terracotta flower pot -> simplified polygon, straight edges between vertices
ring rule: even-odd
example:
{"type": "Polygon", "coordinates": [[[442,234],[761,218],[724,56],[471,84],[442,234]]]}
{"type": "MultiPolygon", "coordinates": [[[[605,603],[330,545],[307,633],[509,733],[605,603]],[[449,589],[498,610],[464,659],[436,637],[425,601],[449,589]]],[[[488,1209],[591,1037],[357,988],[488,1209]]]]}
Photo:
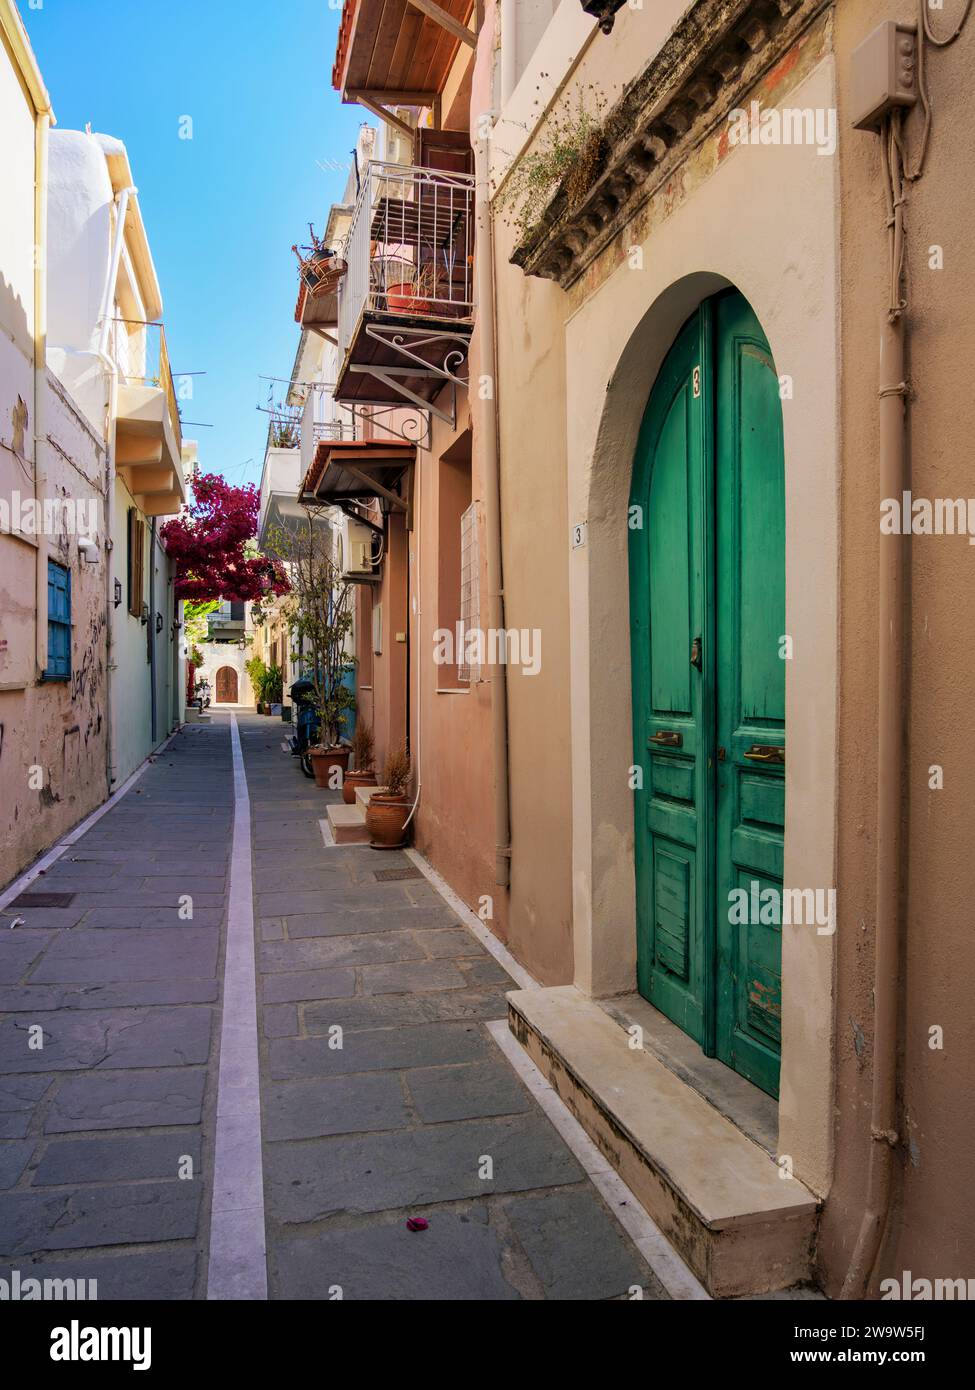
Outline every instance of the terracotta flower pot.
{"type": "Polygon", "coordinates": [[[343,783],[343,797],[345,804],[354,805],[356,801],[356,789],[360,787],[377,785],[377,779],[374,771],[356,771],[347,771],[343,783]]]}
{"type": "Polygon", "coordinates": [[[344,777],[351,749],[339,747],[327,749],[311,749],[309,751],[317,787],[325,789],[332,789],[331,784],[333,769],[340,769],[344,777]]]}
{"type": "Polygon", "coordinates": [[[371,797],[366,812],[365,822],[371,837],[371,847],[378,849],[401,849],[406,843],[404,834],[406,822],[409,816],[411,803],[407,796],[391,796],[378,792],[371,797]]]}
{"type": "Polygon", "coordinates": [[[417,297],[414,286],[407,282],[400,282],[389,287],[386,297],[388,311],[409,314],[429,314],[431,310],[430,302],[417,297]]]}

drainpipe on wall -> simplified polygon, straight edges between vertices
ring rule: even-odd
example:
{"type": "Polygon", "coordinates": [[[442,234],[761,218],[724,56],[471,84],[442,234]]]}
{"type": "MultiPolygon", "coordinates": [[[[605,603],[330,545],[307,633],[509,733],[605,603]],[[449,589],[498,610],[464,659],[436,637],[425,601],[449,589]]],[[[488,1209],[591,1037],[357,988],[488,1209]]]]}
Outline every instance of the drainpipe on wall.
{"type": "MultiPolygon", "coordinates": [[[[844,1299],[865,1298],[884,1235],[891,1198],[893,1153],[897,1138],[896,1096],[902,907],[901,885],[902,793],[905,758],[906,536],[896,533],[879,537],[876,922],[874,949],[874,1020],[871,1124],[866,1203],[854,1253],[841,1292],[844,1299]]],[[[882,323],[880,342],[879,469],[880,498],[902,498],[909,481],[905,369],[906,304],[902,296],[902,267],[904,248],[903,189],[896,198],[890,195],[890,157],[883,155],[887,191],[891,276],[891,303],[882,323]]],[[[888,150],[889,130],[884,126],[880,138],[888,150]]]]}
{"type": "MultiPolygon", "coordinates": [[[[43,424],[45,392],[47,320],[47,195],[49,135],[52,113],[49,108],[38,113],[35,125],[35,175],[34,232],[36,243],[34,263],[34,354],[32,427],[34,468],[34,497],[37,504],[37,514],[43,515],[43,505],[46,482],[41,451],[44,434],[43,424]]],[[[37,543],[35,557],[35,660],[38,677],[47,671],[48,549],[44,528],[40,526],[35,537],[37,543]]]]}
{"type": "Polygon", "coordinates": [[[501,20],[501,80],[500,103],[502,110],[507,103],[517,83],[517,23],[516,0],[501,0],[500,16],[501,20]]]}
{"type": "MultiPolygon", "coordinates": [[[[503,573],[497,364],[493,229],[490,195],[489,144],[484,138],[478,138],[475,145],[476,289],[476,321],[482,365],[489,370],[494,388],[481,416],[485,478],[485,522],[487,549],[488,628],[500,634],[505,628],[503,573]]],[[[507,673],[504,661],[494,664],[491,675],[492,749],[494,793],[495,884],[506,889],[510,886],[511,853],[507,673]]],[[[494,646],[499,655],[504,644],[497,641],[494,646]]]]}
{"type": "Polygon", "coordinates": [[[102,304],[99,344],[96,354],[107,371],[109,386],[106,474],[106,516],[105,520],[106,578],[106,647],[107,655],[105,716],[106,720],[106,768],[107,792],[110,796],[115,783],[113,700],[112,676],[114,652],[114,541],[117,421],[118,399],[118,366],[108,353],[113,309],[124,240],[126,215],[130,197],[138,191],[130,186],[121,190],[116,199],[117,209],[116,224],[108,277],[102,304]]]}

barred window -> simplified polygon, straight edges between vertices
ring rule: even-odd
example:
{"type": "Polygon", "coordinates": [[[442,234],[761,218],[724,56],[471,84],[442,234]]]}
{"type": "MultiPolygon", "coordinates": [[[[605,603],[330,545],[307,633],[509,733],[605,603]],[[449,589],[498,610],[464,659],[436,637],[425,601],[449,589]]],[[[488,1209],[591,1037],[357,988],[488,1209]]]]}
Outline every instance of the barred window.
{"type": "MultiPolygon", "coordinates": [[[[477,505],[475,501],[462,514],[460,524],[461,538],[460,561],[461,570],[460,583],[460,616],[463,634],[474,631],[479,627],[479,575],[477,521],[477,505]]],[[[480,666],[467,661],[467,650],[457,652],[458,682],[472,684],[480,680],[480,666]]]]}

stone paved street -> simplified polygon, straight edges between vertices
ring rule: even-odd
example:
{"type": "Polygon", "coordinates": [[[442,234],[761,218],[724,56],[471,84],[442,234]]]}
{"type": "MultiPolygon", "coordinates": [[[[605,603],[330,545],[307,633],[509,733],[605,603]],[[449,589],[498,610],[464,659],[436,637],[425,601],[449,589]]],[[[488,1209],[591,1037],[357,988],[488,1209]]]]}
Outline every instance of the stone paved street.
{"type": "Polygon", "coordinates": [[[243,1003],[224,1028],[222,1000],[242,997],[223,971],[232,877],[243,869],[231,849],[234,822],[233,737],[228,716],[183,730],[127,793],[27,891],[67,895],[60,906],[9,905],[0,916],[0,1272],[97,1279],[99,1298],[206,1298],[212,1213],[242,1275],[264,1255],[235,1216],[235,1171],[243,1191],[262,1154],[268,1297],[283,1299],[604,1299],[667,1295],[485,1025],[504,1018],[509,977],[405,854],[325,847],[319,823],[332,794],[316,790],[283,750],[279,720],[237,716],[251,818],[251,863],[244,888],[254,894],[261,1144],[217,1087],[258,1087],[248,1070],[254,1026],[243,1003]],[[219,1126],[228,1156],[219,1204],[211,1196],[219,1126]],[[405,1223],[417,1215],[429,1229],[412,1233],[405,1223]]]}

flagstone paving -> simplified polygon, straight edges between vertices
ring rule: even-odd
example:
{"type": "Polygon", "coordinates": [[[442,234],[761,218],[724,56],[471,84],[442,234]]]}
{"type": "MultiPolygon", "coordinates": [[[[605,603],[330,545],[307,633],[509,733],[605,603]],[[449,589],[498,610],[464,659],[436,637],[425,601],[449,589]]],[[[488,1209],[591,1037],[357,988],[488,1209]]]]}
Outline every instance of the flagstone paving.
{"type": "MultiPolygon", "coordinates": [[[[485,1026],[504,1017],[510,978],[424,877],[377,881],[376,870],[413,869],[407,856],[359,847],[325,848],[319,823],[333,794],[317,790],[282,749],[281,725],[272,719],[243,715],[238,723],[250,801],[268,1295],[278,1299],[597,1299],[667,1295],[485,1026]],[[427,1220],[425,1231],[408,1230],[412,1216],[427,1220]]],[[[229,719],[218,715],[210,725],[190,725],[147,769],[138,783],[28,890],[72,895],[64,907],[10,905],[0,915],[0,1277],[97,1278],[100,1298],[206,1298],[234,786],[229,719]]]]}
{"type": "Polygon", "coordinates": [[[141,1298],[186,1299],[204,1296],[222,930],[233,811],[230,740],[227,728],[192,726],[155,759],[132,789],[26,891],[73,895],[65,908],[10,905],[0,915],[0,1276],[96,1279],[99,1299],[141,1298]]]}

